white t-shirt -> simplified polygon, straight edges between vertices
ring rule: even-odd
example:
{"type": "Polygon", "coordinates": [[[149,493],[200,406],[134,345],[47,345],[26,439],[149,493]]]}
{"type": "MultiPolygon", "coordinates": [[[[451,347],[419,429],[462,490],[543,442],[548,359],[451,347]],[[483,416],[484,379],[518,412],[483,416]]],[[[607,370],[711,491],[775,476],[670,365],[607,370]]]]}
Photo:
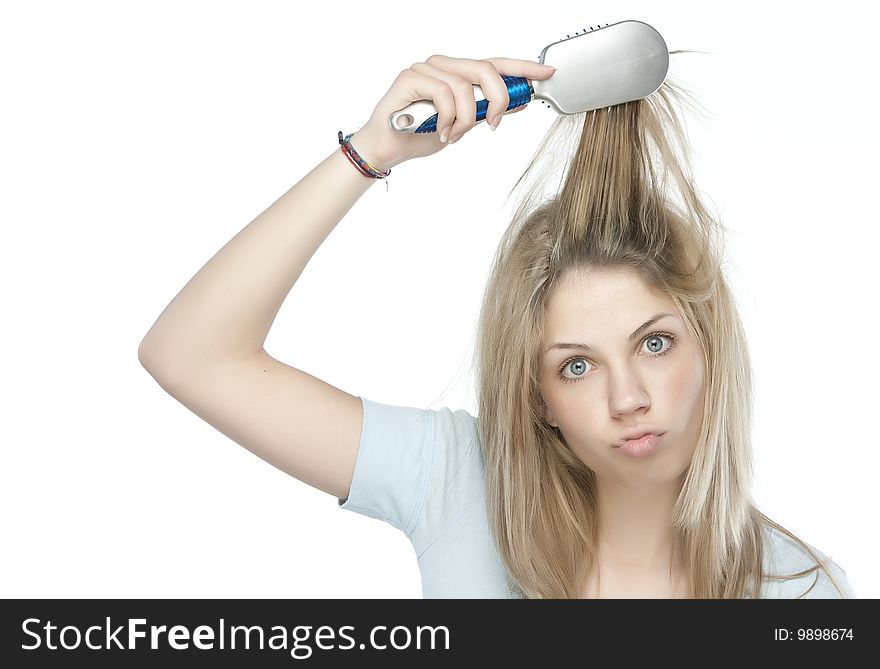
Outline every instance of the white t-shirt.
{"type": "MultiPolygon", "coordinates": [[[[420,571],[424,598],[516,598],[520,596],[512,586],[491,535],[485,505],[484,462],[480,448],[476,418],[463,409],[453,411],[447,408],[437,410],[388,405],[360,397],[364,410],[363,428],[349,498],[337,502],[342,508],[389,523],[403,532],[410,539],[416,554],[420,571]]],[[[787,535],[767,526],[764,561],[765,573],[786,574],[801,571],[814,563],[787,535]]],[[[799,578],[787,580],[766,580],[762,586],[762,598],[794,598],[809,589],[816,577],[815,572],[799,578]]],[[[839,598],[839,594],[820,569],[818,581],[806,598],[839,598]]],[[[831,569],[849,597],[855,597],[844,572],[836,563],[830,562],[831,569]]]]}

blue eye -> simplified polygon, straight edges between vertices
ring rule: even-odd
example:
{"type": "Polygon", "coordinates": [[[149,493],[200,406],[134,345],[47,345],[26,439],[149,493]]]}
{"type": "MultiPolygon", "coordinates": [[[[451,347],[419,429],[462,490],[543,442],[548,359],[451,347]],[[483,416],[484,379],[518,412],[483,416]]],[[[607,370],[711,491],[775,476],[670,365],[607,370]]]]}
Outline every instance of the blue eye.
{"type": "Polygon", "coordinates": [[[671,347],[671,341],[672,337],[670,335],[654,334],[649,336],[642,342],[647,344],[648,352],[659,355],[668,351],[671,347]],[[663,339],[670,339],[670,345],[665,347],[663,345],[663,339]]]}
{"type": "Polygon", "coordinates": [[[587,372],[586,366],[588,363],[583,357],[576,357],[575,358],[571,358],[564,363],[560,371],[563,371],[571,365],[572,367],[577,367],[580,371],[577,372],[577,378],[572,378],[562,375],[563,380],[567,382],[572,382],[576,381],[587,372]]]}
{"type": "MultiPolygon", "coordinates": [[[[671,351],[676,346],[675,342],[676,336],[669,333],[661,332],[656,332],[649,335],[642,340],[642,346],[647,345],[647,352],[649,356],[653,358],[662,356],[671,351]],[[664,340],[668,340],[668,342],[664,347],[664,340]]],[[[593,366],[587,359],[581,356],[576,356],[567,359],[561,366],[559,370],[559,375],[562,381],[568,383],[578,382],[588,372],[587,365],[593,366]],[[574,377],[566,376],[563,372],[568,368],[577,375],[574,377]]]]}

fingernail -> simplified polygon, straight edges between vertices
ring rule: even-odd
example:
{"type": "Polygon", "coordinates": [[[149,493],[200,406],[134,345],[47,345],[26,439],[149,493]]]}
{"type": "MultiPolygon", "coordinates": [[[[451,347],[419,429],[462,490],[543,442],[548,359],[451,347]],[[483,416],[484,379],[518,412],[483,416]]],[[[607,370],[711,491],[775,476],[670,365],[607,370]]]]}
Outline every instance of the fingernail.
{"type": "Polygon", "coordinates": [[[496,130],[501,119],[501,114],[497,115],[490,121],[489,125],[492,130],[496,130]]]}
{"type": "Polygon", "coordinates": [[[459,134],[451,139],[449,142],[449,144],[453,144],[456,142],[461,138],[462,134],[459,134]]]}
{"type": "Polygon", "coordinates": [[[440,140],[442,143],[446,143],[448,138],[448,134],[450,129],[449,127],[442,129],[440,136],[440,140]]]}
{"type": "Polygon", "coordinates": [[[541,66],[548,70],[553,71],[555,71],[557,68],[544,64],[541,64],[541,66]]]}

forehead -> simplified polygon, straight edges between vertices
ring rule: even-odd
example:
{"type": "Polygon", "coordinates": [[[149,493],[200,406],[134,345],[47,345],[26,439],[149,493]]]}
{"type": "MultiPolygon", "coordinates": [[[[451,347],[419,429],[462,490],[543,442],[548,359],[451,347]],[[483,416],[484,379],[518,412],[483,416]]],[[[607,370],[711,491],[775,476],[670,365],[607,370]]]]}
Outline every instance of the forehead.
{"type": "Polygon", "coordinates": [[[651,288],[637,272],[629,269],[614,268],[570,271],[554,288],[547,305],[545,329],[548,335],[574,335],[605,331],[626,330],[626,334],[654,314],[662,311],[677,314],[678,310],[674,301],[664,292],[651,288]]]}

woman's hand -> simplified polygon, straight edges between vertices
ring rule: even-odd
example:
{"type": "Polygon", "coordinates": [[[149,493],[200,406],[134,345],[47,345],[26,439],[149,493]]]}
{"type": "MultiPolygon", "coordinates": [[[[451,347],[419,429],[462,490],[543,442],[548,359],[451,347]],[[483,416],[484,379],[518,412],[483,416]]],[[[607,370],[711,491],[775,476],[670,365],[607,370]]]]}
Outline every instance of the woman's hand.
{"type": "MultiPolygon", "coordinates": [[[[501,75],[523,77],[529,79],[546,79],[553,75],[553,69],[533,61],[507,58],[492,58],[480,60],[433,55],[424,62],[418,62],[400,72],[390,88],[376,106],[367,124],[351,136],[351,144],[364,159],[379,169],[386,170],[407,160],[436,153],[448,144],[441,141],[441,135],[448,137],[448,143],[453,143],[476,125],[476,101],[474,96],[473,83],[479,84],[488,101],[486,121],[498,121],[509,103],[507,87],[501,75]],[[390,115],[417,100],[430,100],[438,111],[437,133],[405,133],[396,131],[389,126],[390,115]]],[[[507,114],[523,110],[523,105],[507,114]]]]}

